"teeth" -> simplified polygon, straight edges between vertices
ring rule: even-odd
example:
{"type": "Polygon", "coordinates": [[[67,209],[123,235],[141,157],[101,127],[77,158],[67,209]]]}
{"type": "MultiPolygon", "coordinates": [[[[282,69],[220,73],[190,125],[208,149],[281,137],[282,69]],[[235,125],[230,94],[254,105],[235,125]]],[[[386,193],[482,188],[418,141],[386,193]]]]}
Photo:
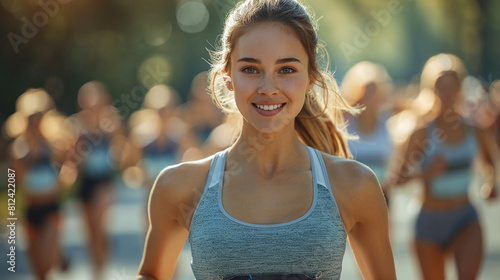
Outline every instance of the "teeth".
{"type": "Polygon", "coordinates": [[[276,110],[278,108],[282,107],[283,104],[275,105],[260,105],[256,104],[256,105],[259,109],[266,110],[276,110]]]}

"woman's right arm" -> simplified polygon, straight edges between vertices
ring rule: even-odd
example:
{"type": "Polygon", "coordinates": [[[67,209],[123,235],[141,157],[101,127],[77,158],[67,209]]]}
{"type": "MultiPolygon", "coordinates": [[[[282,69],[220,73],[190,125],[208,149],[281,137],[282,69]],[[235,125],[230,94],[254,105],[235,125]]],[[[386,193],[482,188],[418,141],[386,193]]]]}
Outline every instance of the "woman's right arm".
{"type": "Polygon", "coordinates": [[[150,226],[147,234],[143,256],[139,269],[137,280],[156,279],[160,280],[167,279],[172,279],[177,259],[183,247],[188,234],[188,226],[193,212],[196,206],[195,198],[198,198],[207,177],[210,162],[206,163],[201,162],[197,163],[185,163],[168,168],[162,171],[156,180],[152,189],[149,200],[149,222],[150,226]],[[192,176],[196,174],[199,176],[192,176]]]}

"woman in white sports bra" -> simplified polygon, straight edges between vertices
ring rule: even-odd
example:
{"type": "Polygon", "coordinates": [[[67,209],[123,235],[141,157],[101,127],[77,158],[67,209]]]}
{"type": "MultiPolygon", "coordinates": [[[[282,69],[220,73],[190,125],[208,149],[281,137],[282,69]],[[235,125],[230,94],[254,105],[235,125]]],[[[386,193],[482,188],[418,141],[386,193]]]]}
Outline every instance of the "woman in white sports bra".
{"type": "MultiPolygon", "coordinates": [[[[450,54],[438,54],[427,61],[422,71],[421,90],[428,90],[436,94],[439,106],[436,118],[425,127],[414,132],[402,154],[399,158],[403,159],[396,172],[397,184],[402,184],[413,178],[418,178],[423,182],[424,188],[423,204],[417,218],[415,229],[415,247],[422,273],[423,279],[445,279],[445,264],[447,257],[453,256],[456,263],[458,279],[477,279],[483,256],[483,245],[482,232],[477,213],[469,200],[468,194],[472,176],[472,165],[475,158],[479,156],[485,164],[490,165],[498,163],[498,149],[492,136],[484,130],[472,126],[461,118],[457,110],[461,88],[461,82],[465,75],[465,69],[460,59],[450,54]]],[[[494,198],[496,194],[495,182],[490,182],[484,191],[486,198],[494,198]]]]}
{"type": "Polygon", "coordinates": [[[340,95],[334,79],[326,70],[319,69],[318,51],[323,50],[319,44],[314,22],[302,4],[294,0],[249,0],[239,2],[226,19],[220,50],[214,52],[210,79],[213,98],[226,113],[239,115],[241,119],[241,130],[234,144],[227,149],[203,160],[183,163],[164,169],[158,177],[152,191],[149,204],[150,226],[137,279],[171,279],[176,261],[186,239],[191,243],[192,267],[196,279],[261,279],[340,279],[344,250],[348,238],[365,279],[395,279],[396,275],[388,233],[388,215],[383,195],[374,173],[367,167],[355,161],[347,159],[350,155],[346,141],[347,135],[342,115],[346,111],[354,111],[340,95]]]}

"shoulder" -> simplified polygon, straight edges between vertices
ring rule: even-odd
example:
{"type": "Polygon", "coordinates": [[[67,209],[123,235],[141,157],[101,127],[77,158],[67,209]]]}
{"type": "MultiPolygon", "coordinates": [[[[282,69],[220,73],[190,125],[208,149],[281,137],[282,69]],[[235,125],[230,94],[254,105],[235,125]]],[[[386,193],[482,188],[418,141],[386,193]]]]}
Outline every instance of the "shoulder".
{"type": "Polygon", "coordinates": [[[430,125],[426,125],[426,126],[416,129],[411,135],[410,137],[410,141],[415,141],[426,140],[429,136],[429,131],[431,130],[431,126],[430,125]]]}
{"type": "Polygon", "coordinates": [[[166,168],[161,171],[156,180],[155,185],[161,187],[165,190],[172,191],[186,189],[182,186],[189,186],[195,183],[202,181],[207,178],[202,178],[204,174],[207,175],[213,158],[215,156],[211,156],[200,160],[194,161],[189,161],[166,167],[166,168]]]}
{"type": "Polygon", "coordinates": [[[470,130],[474,132],[475,137],[477,140],[478,146],[483,153],[483,154],[486,158],[490,158],[495,157],[494,155],[499,153],[498,145],[496,142],[495,133],[494,133],[490,130],[477,126],[470,126],[470,130]]]}
{"type": "Polygon", "coordinates": [[[213,155],[202,160],[185,162],[175,165],[170,166],[161,171],[156,179],[150,195],[150,213],[153,219],[154,213],[164,213],[160,216],[176,219],[180,224],[187,225],[190,223],[191,216],[195,209],[200,198],[203,193],[208,176],[212,160],[214,156],[213,155]]]}
{"type": "Polygon", "coordinates": [[[464,125],[469,131],[473,131],[476,135],[478,137],[488,137],[488,135],[492,133],[491,131],[486,128],[481,127],[476,125],[468,124],[464,124],[464,125]]]}
{"type": "Polygon", "coordinates": [[[363,221],[367,216],[365,209],[375,209],[377,212],[385,206],[385,200],[379,183],[373,171],[365,165],[355,160],[342,158],[322,153],[330,183],[331,188],[333,193],[345,226],[348,232],[357,224],[363,221]]]}
{"type": "Polygon", "coordinates": [[[334,181],[332,187],[344,189],[347,191],[355,193],[363,190],[367,188],[379,188],[377,179],[373,171],[367,165],[351,159],[347,159],[322,153],[323,158],[330,181],[334,181]],[[334,180],[330,179],[334,178],[334,180]]]}

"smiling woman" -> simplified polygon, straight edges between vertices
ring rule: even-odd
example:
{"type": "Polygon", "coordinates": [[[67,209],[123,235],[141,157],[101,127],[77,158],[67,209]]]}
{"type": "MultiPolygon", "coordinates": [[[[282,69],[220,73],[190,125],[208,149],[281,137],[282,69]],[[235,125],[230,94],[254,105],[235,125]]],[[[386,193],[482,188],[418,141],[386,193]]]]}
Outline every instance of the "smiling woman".
{"type": "Polygon", "coordinates": [[[355,112],[340,95],[334,79],[328,72],[318,69],[318,40],[313,20],[302,4],[293,0],[249,0],[239,2],[226,20],[221,50],[212,54],[211,88],[214,100],[225,112],[241,117],[240,135],[231,147],[208,158],[194,162],[187,162],[164,169],[158,177],[153,188],[149,203],[150,226],[138,279],[171,279],[176,259],[188,236],[192,253],[192,269],[197,279],[339,279],[346,242],[348,238],[365,279],[395,279],[394,263],[388,235],[387,209],[380,187],[372,171],[360,163],[347,159],[350,155],[346,144],[348,136],[342,116],[345,111],[355,112]]]}

